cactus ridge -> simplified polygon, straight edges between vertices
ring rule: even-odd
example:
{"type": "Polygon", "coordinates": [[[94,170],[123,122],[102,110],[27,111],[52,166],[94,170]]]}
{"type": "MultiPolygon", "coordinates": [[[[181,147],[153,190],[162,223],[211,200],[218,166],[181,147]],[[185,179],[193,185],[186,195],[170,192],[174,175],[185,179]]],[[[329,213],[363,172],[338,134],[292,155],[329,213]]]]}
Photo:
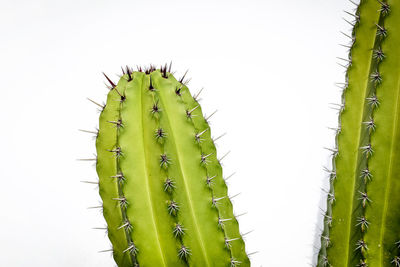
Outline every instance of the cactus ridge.
{"type": "Polygon", "coordinates": [[[96,135],[96,143],[97,153],[96,166],[99,177],[99,190],[103,203],[103,213],[107,223],[107,232],[112,245],[113,256],[119,266],[250,266],[243,241],[222,174],[222,170],[208,123],[203,116],[199,102],[191,96],[186,84],[185,75],[179,80],[175,79],[166,65],[158,69],[151,65],[147,68],[138,67],[138,72],[126,67],[117,85],[107,77],[110,87],[106,105],[101,109],[99,130],[96,135]]]}
{"type": "Polygon", "coordinates": [[[332,170],[327,170],[330,178],[330,189],[327,193],[327,209],[324,215],[324,227],[321,237],[321,246],[316,266],[399,266],[399,250],[395,242],[399,239],[398,228],[400,219],[396,214],[400,205],[400,201],[395,192],[400,186],[396,178],[398,171],[395,167],[399,160],[396,151],[400,132],[398,130],[400,106],[398,106],[399,90],[399,49],[400,43],[395,31],[400,22],[400,2],[394,1],[362,0],[355,11],[352,35],[348,36],[351,42],[347,64],[346,81],[343,85],[342,102],[339,106],[339,126],[336,130],[336,147],[332,150],[332,170]]]}

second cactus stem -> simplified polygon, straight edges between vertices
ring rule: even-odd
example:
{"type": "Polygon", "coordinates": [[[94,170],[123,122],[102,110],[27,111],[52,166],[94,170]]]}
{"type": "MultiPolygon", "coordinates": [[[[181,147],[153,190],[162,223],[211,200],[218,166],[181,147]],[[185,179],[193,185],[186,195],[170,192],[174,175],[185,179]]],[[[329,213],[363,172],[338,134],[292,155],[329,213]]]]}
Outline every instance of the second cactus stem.
{"type": "Polygon", "coordinates": [[[333,159],[330,174],[330,189],[328,196],[323,232],[321,236],[321,247],[318,258],[318,266],[344,267],[349,266],[400,266],[399,242],[400,238],[400,41],[400,1],[396,0],[379,1],[375,0],[361,0],[354,17],[354,27],[351,37],[350,53],[348,59],[344,59],[348,64],[339,121],[336,138],[336,147],[332,149],[333,159]]]}

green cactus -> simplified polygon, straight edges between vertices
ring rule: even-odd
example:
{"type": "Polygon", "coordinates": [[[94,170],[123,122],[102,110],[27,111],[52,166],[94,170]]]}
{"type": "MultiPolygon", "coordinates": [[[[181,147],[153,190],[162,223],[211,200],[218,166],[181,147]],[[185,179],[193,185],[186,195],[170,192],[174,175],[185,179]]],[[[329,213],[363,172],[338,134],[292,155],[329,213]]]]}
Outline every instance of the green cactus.
{"type": "Polygon", "coordinates": [[[317,266],[332,266],[336,267],[355,266],[400,266],[400,136],[400,1],[396,0],[379,1],[375,0],[362,0],[353,15],[355,19],[351,39],[349,58],[344,60],[348,62],[348,66],[340,108],[339,125],[336,137],[336,148],[332,149],[333,155],[332,164],[333,168],[330,172],[330,190],[328,194],[327,206],[317,266]]]}
{"type": "Polygon", "coordinates": [[[135,73],[127,67],[116,86],[106,75],[111,85],[106,105],[102,108],[96,142],[97,155],[96,167],[99,178],[99,191],[103,202],[102,207],[115,261],[120,267],[133,266],[250,266],[243,241],[222,174],[222,170],[208,123],[204,117],[196,97],[192,97],[183,79],[176,80],[166,65],[157,70],[152,66],[144,70],[140,68],[135,73]]]}

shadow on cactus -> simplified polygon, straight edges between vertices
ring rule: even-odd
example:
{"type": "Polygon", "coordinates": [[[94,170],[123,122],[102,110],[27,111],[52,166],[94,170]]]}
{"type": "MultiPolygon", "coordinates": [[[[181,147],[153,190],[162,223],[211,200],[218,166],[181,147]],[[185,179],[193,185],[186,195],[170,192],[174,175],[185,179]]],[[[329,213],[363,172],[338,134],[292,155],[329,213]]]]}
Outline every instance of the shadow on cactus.
{"type": "Polygon", "coordinates": [[[166,65],[157,70],[152,66],[134,72],[127,67],[116,85],[106,76],[111,85],[106,105],[102,108],[96,142],[97,154],[96,168],[99,178],[99,190],[103,203],[102,207],[115,261],[120,267],[141,266],[250,266],[243,241],[222,174],[222,170],[208,123],[204,117],[196,97],[192,97],[183,79],[176,80],[166,65]]]}
{"type": "Polygon", "coordinates": [[[324,221],[324,228],[321,238],[321,248],[319,253],[317,266],[332,266],[336,267],[355,266],[400,266],[400,159],[400,11],[400,2],[396,0],[381,1],[373,0],[362,0],[353,16],[354,24],[351,39],[350,51],[348,59],[342,59],[348,63],[346,81],[343,85],[343,101],[340,107],[339,127],[337,128],[336,143],[337,147],[333,149],[332,169],[330,173],[330,189],[328,193],[327,208],[324,221]]]}

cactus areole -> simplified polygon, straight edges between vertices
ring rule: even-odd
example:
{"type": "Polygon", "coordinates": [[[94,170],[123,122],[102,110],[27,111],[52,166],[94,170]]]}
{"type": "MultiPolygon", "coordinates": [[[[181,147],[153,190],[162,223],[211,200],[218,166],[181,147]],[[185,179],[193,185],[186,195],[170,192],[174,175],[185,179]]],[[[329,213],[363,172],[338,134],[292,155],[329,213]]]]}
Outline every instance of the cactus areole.
{"type": "Polygon", "coordinates": [[[400,96],[400,0],[361,0],[353,17],[354,28],[350,37],[350,52],[347,61],[348,66],[340,110],[339,125],[337,129],[336,146],[333,150],[332,170],[329,170],[330,182],[323,232],[321,236],[321,247],[318,257],[318,266],[348,267],[353,266],[369,267],[400,266],[400,96]]]}
{"type": "Polygon", "coordinates": [[[107,232],[112,245],[112,251],[115,260],[119,267],[143,266],[157,267],[162,266],[250,266],[244,243],[232,207],[209,126],[196,99],[192,97],[183,79],[176,80],[166,66],[156,69],[151,66],[144,70],[133,71],[127,67],[117,84],[108,79],[111,85],[106,104],[101,112],[96,142],[97,156],[96,168],[99,178],[99,190],[103,203],[103,212],[107,225],[107,232]]]}

